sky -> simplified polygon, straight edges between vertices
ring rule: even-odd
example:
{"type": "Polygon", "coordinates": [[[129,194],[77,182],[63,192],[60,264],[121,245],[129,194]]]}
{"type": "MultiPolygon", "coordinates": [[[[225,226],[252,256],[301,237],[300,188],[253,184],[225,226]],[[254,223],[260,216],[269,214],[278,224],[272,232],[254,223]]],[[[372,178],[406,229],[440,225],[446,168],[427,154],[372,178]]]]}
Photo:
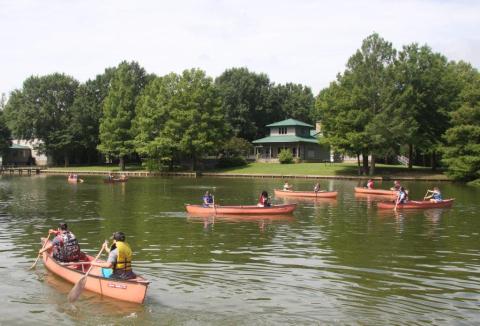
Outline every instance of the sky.
{"type": "Polygon", "coordinates": [[[338,0],[334,1],[292,0],[189,0],[162,1],[158,0],[0,0],[0,93],[8,93],[21,87],[24,80],[32,75],[44,75],[56,72],[64,73],[84,82],[103,72],[105,68],[115,66],[123,60],[139,62],[148,72],[163,75],[172,72],[181,73],[184,69],[199,68],[214,78],[231,67],[246,67],[251,71],[267,74],[275,84],[298,83],[311,87],[315,95],[344,70],[348,59],[361,45],[363,39],[375,32],[398,48],[411,43],[427,44],[435,51],[444,54],[450,60],[465,60],[478,69],[480,65],[480,1],[414,0],[397,1],[389,0],[338,0]]]}

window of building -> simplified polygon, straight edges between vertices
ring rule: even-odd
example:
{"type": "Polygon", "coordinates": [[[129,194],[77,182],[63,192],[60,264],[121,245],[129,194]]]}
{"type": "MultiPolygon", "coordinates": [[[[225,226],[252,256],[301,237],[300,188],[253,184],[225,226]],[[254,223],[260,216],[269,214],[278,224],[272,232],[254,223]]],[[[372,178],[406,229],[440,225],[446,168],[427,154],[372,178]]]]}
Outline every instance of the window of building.
{"type": "Polygon", "coordinates": [[[279,134],[287,134],[287,128],[285,127],[280,127],[279,130],[279,134]]]}

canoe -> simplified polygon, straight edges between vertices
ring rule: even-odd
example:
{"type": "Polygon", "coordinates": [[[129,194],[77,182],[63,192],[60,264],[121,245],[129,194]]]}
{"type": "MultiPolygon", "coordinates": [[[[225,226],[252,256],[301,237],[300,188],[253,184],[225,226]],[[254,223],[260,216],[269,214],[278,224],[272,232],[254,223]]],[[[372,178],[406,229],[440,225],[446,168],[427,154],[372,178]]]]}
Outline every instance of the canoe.
{"type": "Polygon", "coordinates": [[[116,183],[127,182],[128,180],[128,178],[123,179],[119,178],[113,178],[111,179],[103,179],[104,183],[116,183]]]}
{"type": "MultiPolygon", "coordinates": [[[[147,289],[150,282],[138,275],[135,279],[125,280],[118,280],[106,278],[102,276],[100,267],[93,267],[87,278],[85,289],[99,294],[103,296],[110,297],[118,300],[136,303],[143,303],[145,299],[147,289]]],[[[45,265],[48,270],[69,282],[74,284],[81,279],[90,267],[89,261],[93,261],[94,257],[85,254],[85,260],[76,264],[69,263],[68,265],[57,261],[52,257],[52,251],[48,252],[44,252],[42,257],[45,265]]]]}
{"type": "Polygon", "coordinates": [[[274,192],[276,196],[292,197],[301,197],[322,198],[335,198],[337,195],[337,191],[321,191],[317,192],[311,191],[289,191],[278,189],[274,189],[274,192]]]}
{"type": "Polygon", "coordinates": [[[66,180],[70,183],[79,183],[83,182],[83,179],[77,178],[69,178],[66,180]]]}
{"type": "Polygon", "coordinates": [[[261,207],[253,205],[243,206],[224,206],[216,205],[215,208],[211,207],[204,207],[201,205],[196,205],[186,204],[185,207],[188,213],[199,214],[232,214],[236,215],[241,214],[257,215],[284,214],[292,213],[296,208],[296,204],[273,205],[269,207],[261,207]]]}
{"type": "MultiPolygon", "coordinates": [[[[411,209],[444,208],[453,206],[454,199],[446,199],[439,202],[431,202],[427,200],[419,201],[409,201],[406,203],[397,205],[397,208],[402,209],[411,209]]],[[[393,209],[395,206],[395,202],[379,202],[377,205],[379,209],[393,209]]]]}
{"type": "Polygon", "coordinates": [[[204,221],[212,222],[216,221],[235,222],[262,222],[260,221],[277,222],[284,221],[291,222],[296,219],[290,214],[281,214],[259,215],[255,215],[223,214],[217,214],[213,216],[211,212],[207,214],[201,214],[197,213],[195,214],[187,213],[187,220],[193,222],[206,222],[204,221]]]}
{"type": "Polygon", "coordinates": [[[355,193],[373,194],[378,195],[396,196],[397,195],[397,191],[392,190],[378,189],[371,189],[360,187],[355,187],[355,193]]]}

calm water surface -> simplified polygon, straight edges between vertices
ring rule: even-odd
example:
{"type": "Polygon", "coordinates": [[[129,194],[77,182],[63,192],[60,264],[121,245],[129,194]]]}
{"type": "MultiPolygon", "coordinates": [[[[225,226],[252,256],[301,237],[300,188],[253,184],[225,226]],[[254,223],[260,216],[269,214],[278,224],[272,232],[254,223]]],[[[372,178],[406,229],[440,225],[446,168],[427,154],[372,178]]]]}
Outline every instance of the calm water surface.
{"type": "MultiPolygon", "coordinates": [[[[283,183],[279,179],[147,178],[132,179],[126,184],[103,184],[101,177],[85,177],[85,184],[69,185],[64,176],[0,177],[0,267],[2,278],[0,285],[0,325],[48,324],[127,325],[182,325],[365,324],[425,324],[464,325],[480,323],[480,190],[453,183],[440,184],[444,197],[456,197],[453,209],[404,212],[381,211],[376,208],[376,197],[356,197],[352,189],[358,183],[351,181],[321,181],[324,187],[340,191],[337,200],[302,200],[292,216],[236,219],[211,216],[204,218],[186,215],[183,204],[199,202],[204,190],[213,190],[217,204],[253,204],[263,188],[271,193],[283,183]],[[40,247],[39,239],[61,221],[66,221],[77,236],[83,249],[91,254],[97,253],[102,243],[113,231],[124,230],[135,254],[134,269],[152,282],[144,305],[122,303],[87,292],[74,305],[65,301],[71,285],[48,272],[40,261],[34,271],[27,271],[40,247]]],[[[413,198],[421,198],[432,183],[405,183],[413,198]]],[[[296,189],[311,189],[312,181],[293,181],[296,189]]],[[[280,198],[274,198],[275,203],[285,202],[280,198]]]]}

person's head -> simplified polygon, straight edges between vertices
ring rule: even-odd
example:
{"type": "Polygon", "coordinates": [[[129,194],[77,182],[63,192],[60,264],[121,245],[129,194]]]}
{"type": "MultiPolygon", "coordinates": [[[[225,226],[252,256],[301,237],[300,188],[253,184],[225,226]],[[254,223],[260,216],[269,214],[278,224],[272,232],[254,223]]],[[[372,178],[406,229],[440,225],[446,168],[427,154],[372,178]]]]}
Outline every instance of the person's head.
{"type": "Polygon", "coordinates": [[[405,191],[404,187],[400,187],[400,191],[403,192],[405,191]]]}
{"type": "Polygon", "coordinates": [[[394,183],[395,185],[399,185],[401,183],[397,180],[395,180],[394,183]]]}
{"type": "Polygon", "coordinates": [[[68,229],[67,223],[62,222],[60,223],[59,224],[59,230],[63,231],[67,231],[68,229]]]}
{"type": "Polygon", "coordinates": [[[123,241],[121,242],[125,241],[125,234],[123,232],[119,231],[115,232],[114,232],[112,236],[112,239],[116,241],[123,241]]]}
{"type": "Polygon", "coordinates": [[[439,191],[439,188],[438,187],[434,187],[433,190],[437,192],[439,191]]]}
{"type": "Polygon", "coordinates": [[[264,190],[264,192],[263,190],[261,194],[262,196],[263,197],[268,197],[268,192],[264,190]]]}
{"type": "Polygon", "coordinates": [[[373,180],[372,179],[368,179],[368,182],[373,182],[373,180]]]}
{"type": "Polygon", "coordinates": [[[206,191],[205,194],[205,196],[209,196],[210,195],[209,191],[206,191]]]}

